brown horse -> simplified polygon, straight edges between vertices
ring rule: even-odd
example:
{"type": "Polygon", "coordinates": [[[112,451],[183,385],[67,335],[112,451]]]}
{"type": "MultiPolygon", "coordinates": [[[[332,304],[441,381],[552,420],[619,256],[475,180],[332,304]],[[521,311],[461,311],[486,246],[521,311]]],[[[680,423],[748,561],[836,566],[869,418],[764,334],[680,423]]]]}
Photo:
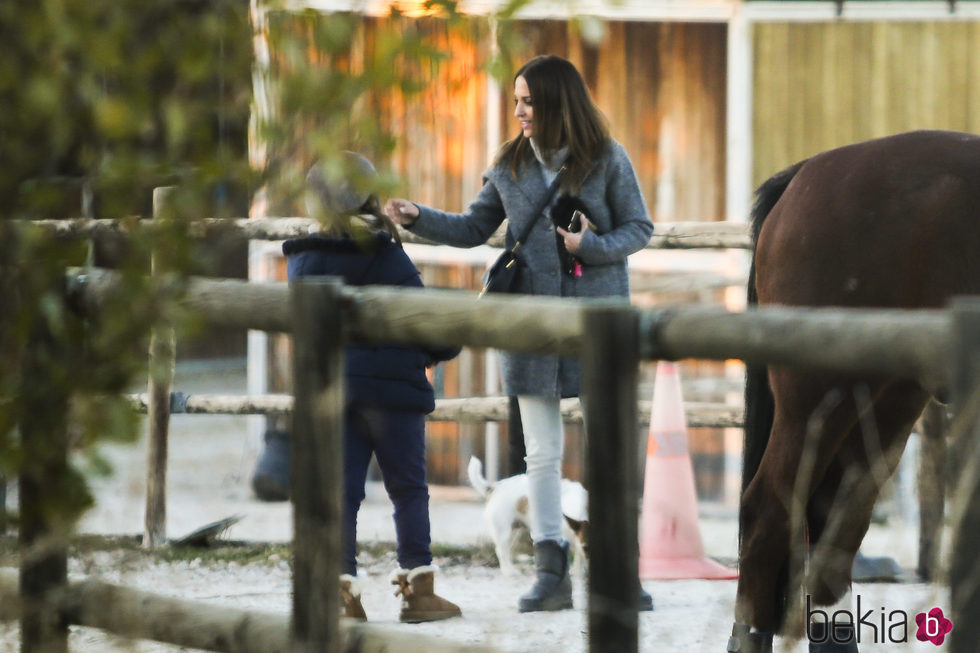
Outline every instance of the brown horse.
{"type": "MultiPolygon", "coordinates": [[[[880,377],[850,377],[784,368],[749,367],[747,373],[743,490],[740,509],[740,571],[730,652],[771,652],[773,632],[808,633],[811,651],[857,651],[854,628],[833,629],[831,623],[809,627],[807,607],[824,609],[838,602],[850,589],[852,563],[869,525],[881,482],[894,471],[909,434],[930,395],[914,380],[880,377]]],[[[980,294],[980,136],[944,131],[916,131],[853,144],[818,154],[773,176],[759,187],[751,219],[755,249],[748,291],[749,303],[809,306],[940,308],[954,294],[980,294]]]]}

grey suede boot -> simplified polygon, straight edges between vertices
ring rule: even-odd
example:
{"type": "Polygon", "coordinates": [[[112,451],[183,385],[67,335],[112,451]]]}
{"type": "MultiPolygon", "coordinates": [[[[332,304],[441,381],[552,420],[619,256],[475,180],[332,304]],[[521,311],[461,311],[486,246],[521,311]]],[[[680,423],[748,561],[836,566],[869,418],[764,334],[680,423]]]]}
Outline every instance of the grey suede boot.
{"type": "Polygon", "coordinates": [[[537,577],[534,585],[529,592],[519,599],[519,612],[554,611],[572,608],[572,588],[569,573],[569,543],[545,540],[534,544],[536,571],[537,577]]]}

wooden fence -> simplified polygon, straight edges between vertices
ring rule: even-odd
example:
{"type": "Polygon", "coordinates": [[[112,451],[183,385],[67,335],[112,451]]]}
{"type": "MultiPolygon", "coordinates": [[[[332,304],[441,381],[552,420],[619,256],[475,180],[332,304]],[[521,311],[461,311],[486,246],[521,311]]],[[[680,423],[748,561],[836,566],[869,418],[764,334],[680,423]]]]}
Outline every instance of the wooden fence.
{"type": "MultiPolygon", "coordinates": [[[[717,307],[694,306],[642,311],[622,301],[578,301],[547,298],[483,297],[455,291],[348,287],[320,282],[287,283],[192,279],[178,298],[211,326],[292,332],[296,343],[294,426],[293,446],[298,448],[295,484],[308,488],[294,508],[294,596],[291,640],[294,650],[333,650],[340,638],[336,587],[339,520],[338,456],[341,410],[341,354],[344,341],[492,347],[506,350],[582,356],[584,394],[589,398],[587,430],[607,433],[602,443],[589,443],[589,478],[594,532],[601,535],[591,542],[589,604],[590,651],[635,651],[637,647],[636,595],[637,541],[637,470],[634,464],[637,423],[636,369],[641,360],[696,358],[790,365],[849,373],[881,373],[919,380],[933,391],[951,387],[961,406],[980,376],[974,362],[980,337],[980,307],[968,302],[947,310],[911,311],[757,308],[737,314],[717,307]]],[[[974,472],[962,474],[953,561],[953,606],[956,629],[951,640],[953,652],[971,650],[980,633],[960,615],[975,614],[980,600],[966,583],[980,538],[980,485],[974,472]]],[[[118,291],[118,276],[106,270],[69,270],[69,289],[82,312],[96,315],[107,298],[118,291]]],[[[49,605],[27,602],[21,607],[38,621],[49,605]]],[[[65,594],[65,587],[48,587],[40,595],[65,594]]],[[[58,613],[67,622],[81,618],[69,611],[58,613]]],[[[964,444],[980,439],[972,427],[964,444]]],[[[177,293],[161,284],[160,293],[177,293]]]]}
{"type": "MultiPolygon", "coordinates": [[[[299,482],[315,486],[313,479],[332,476],[316,464],[338,459],[309,443],[314,431],[338,433],[336,400],[315,402],[323,414],[313,413],[312,398],[340,388],[338,362],[344,333],[357,342],[398,342],[408,344],[451,344],[582,356],[585,395],[593,402],[587,412],[590,427],[608,433],[601,446],[589,446],[589,485],[596,510],[594,530],[605,535],[592,544],[589,618],[592,650],[636,650],[636,623],[620,619],[635,596],[636,550],[623,552],[623,543],[636,542],[636,472],[632,456],[614,454],[622,447],[633,447],[637,426],[636,367],[641,359],[739,358],[752,363],[780,364],[851,373],[883,373],[919,380],[938,392],[958,378],[957,387],[968,388],[972,372],[950,368],[949,362],[969,359],[952,352],[970,346],[957,324],[969,318],[970,308],[912,311],[762,307],[737,313],[714,307],[681,306],[663,310],[639,310],[623,302],[592,302],[533,297],[477,297],[468,293],[430,289],[351,288],[309,282],[293,285],[297,305],[291,306],[289,285],[283,282],[251,283],[245,281],[192,279],[181,301],[213,327],[258,328],[280,332],[311,321],[336,334],[328,338],[319,330],[297,338],[295,439],[312,448],[300,457],[299,482]],[[616,617],[592,605],[622,606],[616,617]]],[[[296,532],[304,532],[303,523],[319,523],[316,548],[294,543],[298,562],[309,556],[309,569],[329,569],[323,544],[337,515],[328,507],[330,498],[320,487],[317,505],[295,506],[296,532]]],[[[109,271],[71,271],[72,289],[84,311],[95,311],[114,290],[117,277],[109,271]]],[[[336,614],[335,606],[303,603],[310,588],[297,588],[293,614],[336,614]]],[[[295,632],[296,637],[319,641],[337,631],[325,626],[323,632],[295,632]]],[[[961,556],[971,531],[960,526],[954,557],[961,556]]]]}

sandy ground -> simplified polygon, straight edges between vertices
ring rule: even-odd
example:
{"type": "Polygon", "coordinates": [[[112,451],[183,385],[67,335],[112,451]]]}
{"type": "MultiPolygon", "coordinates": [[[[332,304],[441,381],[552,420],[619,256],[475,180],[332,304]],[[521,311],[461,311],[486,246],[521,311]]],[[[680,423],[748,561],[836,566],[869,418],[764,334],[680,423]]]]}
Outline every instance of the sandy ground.
{"type": "MultiPolygon", "coordinates": [[[[518,614],[516,598],[530,586],[530,561],[519,564],[528,575],[508,579],[493,565],[464,564],[441,559],[436,591],[461,605],[464,618],[423,625],[398,625],[398,602],[387,579],[395,565],[393,554],[361,561],[365,587],[364,603],[371,622],[464,643],[491,644],[506,652],[571,653],[588,650],[585,577],[574,578],[576,609],[557,613],[518,614]]],[[[167,535],[177,538],[204,524],[235,514],[243,518],[225,534],[228,539],[286,543],[291,537],[291,511],[288,503],[262,503],[253,497],[247,481],[262,444],[248,433],[246,417],[173,416],[168,484],[167,535]]],[[[288,613],[291,600],[291,576],[287,560],[275,559],[244,565],[232,562],[151,562],[122,553],[106,552],[71,561],[72,578],[94,577],[164,594],[230,606],[288,613]]],[[[724,652],[731,626],[735,581],[646,581],[642,584],[655,598],[655,612],[640,614],[640,651],[724,652]]],[[[82,533],[135,534],[142,532],[145,470],[144,449],[139,445],[107,447],[104,452],[117,471],[110,477],[92,479],[98,504],[79,524],[82,533]]],[[[469,488],[432,487],[431,510],[433,543],[466,545],[488,543],[480,501],[469,488]]],[[[867,584],[854,586],[866,609],[904,610],[910,616],[938,605],[948,614],[949,595],[941,586],[907,582],[899,584],[867,584]]],[[[891,555],[906,569],[915,568],[917,535],[913,525],[897,516],[886,525],[874,525],[862,549],[869,555],[891,555]]],[[[237,363],[226,367],[179,365],[176,388],[186,392],[244,392],[244,369],[237,363]]],[[[715,506],[702,505],[700,524],[706,554],[727,562],[735,559],[736,525],[734,512],[715,506]]],[[[69,645],[75,653],[130,651],[160,653],[187,650],[159,643],[123,641],[93,629],[73,628],[69,645]]],[[[359,537],[362,542],[394,542],[390,504],[379,485],[372,484],[360,516],[359,537]]],[[[930,651],[934,645],[915,641],[913,628],[909,644],[868,643],[872,631],[863,631],[863,652],[930,651]]],[[[0,625],[0,651],[18,650],[16,627],[0,625]]],[[[806,652],[805,643],[795,642],[776,650],[806,652]]]]}

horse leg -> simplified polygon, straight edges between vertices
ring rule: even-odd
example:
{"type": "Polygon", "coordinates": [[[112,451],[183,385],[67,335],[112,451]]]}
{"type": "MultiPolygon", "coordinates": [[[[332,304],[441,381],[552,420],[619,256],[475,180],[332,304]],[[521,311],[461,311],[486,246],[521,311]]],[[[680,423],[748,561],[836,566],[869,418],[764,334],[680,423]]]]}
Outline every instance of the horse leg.
{"type": "MultiPolygon", "coordinates": [[[[790,553],[795,550],[802,556],[804,541],[805,506],[814,486],[823,475],[843,436],[854,423],[856,413],[828,391],[834,384],[817,382],[814,378],[785,371],[770,376],[777,401],[771,436],[758,470],[743,494],[740,510],[741,547],[740,552],[740,571],[735,608],[736,626],[749,623],[756,632],[770,635],[782,628],[787,599],[792,589],[802,583],[802,576],[791,577],[790,553]],[[801,466],[809,471],[800,474],[801,466]]],[[[730,650],[754,650],[734,648],[730,644],[730,650]]]]}
{"type": "Polygon", "coordinates": [[[785,584],[786,565],[784,552],[789,538],[788,517],[782,504],[757,474],[743,494],[739,515],[742,538],[740,549],[738,582],[735,609],[735,622],[727,650],[730,653],[772,653],[773,633],[778,629],[781,596],[777,588],[785,584]]]}
{"type": "Polygon", "coordinates": [[[870,407],[875,426],[867,428],[868,420],[863,419],[851,429],[810,500],[807,510],[810,541],[810,562],[807,583],[807,631],[811,653],[857,652],[855,624],[835,629],[826,616],[835,610],[820,610],[825,606],[850,610],[851,573],[854,559],[870,524],[873,509],[883,484],[895,471],[909,434],[926,400],[922,392],[908,383],[881,389],[870,407]]]}

